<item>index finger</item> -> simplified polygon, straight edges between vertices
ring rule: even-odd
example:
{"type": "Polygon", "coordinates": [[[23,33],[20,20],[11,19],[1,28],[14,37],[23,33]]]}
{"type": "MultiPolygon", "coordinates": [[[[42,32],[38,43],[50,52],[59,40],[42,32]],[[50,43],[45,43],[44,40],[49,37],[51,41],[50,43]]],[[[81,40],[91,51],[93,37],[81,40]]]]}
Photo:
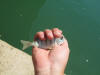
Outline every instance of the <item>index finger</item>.
{"type": "Polygon", "coordinates": [[[54,37],[59,38],[63,37],[62,36],[62,31],[60,29],[56,28],[54,28],[53,30],[52,28],[52,32],[54,36],[54,37]]]}

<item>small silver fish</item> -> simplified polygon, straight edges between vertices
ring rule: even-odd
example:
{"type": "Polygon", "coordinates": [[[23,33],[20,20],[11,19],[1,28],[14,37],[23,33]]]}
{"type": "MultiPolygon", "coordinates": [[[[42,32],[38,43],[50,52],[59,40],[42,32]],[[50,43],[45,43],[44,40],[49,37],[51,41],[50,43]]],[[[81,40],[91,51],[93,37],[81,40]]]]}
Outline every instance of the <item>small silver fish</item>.
{"type": "Polygon", "coordinates": [[[55,44],[61,45],[64,41],[64,37],[60,37],[62,38],[55,38],[52,40],[50,40],[48,39],[44,41],[45,40],[41,40],[37,39],[37,40],[32,42],[21,40],[21,42],[23,45],[22,51],[23,50],[24,50],[31,46],[35,46],[39,48],[45,49],[49,49],[50,50],[54,48],[55,44]]]}

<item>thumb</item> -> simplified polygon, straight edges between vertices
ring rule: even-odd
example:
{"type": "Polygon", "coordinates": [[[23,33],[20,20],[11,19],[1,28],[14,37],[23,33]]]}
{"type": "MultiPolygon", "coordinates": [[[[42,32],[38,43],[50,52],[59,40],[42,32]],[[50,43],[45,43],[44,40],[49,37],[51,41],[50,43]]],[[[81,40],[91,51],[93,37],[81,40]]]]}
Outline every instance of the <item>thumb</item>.
{"type": "Polygon", "coordinates": [[[32,48],[32,55],[36,54],[38,52],[39,48],[35,46],[32,48]]]}

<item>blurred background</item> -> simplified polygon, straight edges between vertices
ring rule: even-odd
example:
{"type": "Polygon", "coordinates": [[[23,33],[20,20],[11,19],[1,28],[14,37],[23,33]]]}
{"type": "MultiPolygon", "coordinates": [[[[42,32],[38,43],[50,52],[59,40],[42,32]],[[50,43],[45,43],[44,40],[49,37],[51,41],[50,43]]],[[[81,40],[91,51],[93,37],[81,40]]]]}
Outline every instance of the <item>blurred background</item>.
{"type": "MultiPolygon", "coordinates": [[[[0,39],[1,39],[9,43],[15,47],[21,49],[22,47],[20,40],[26,40],[33,41],[33,38],[36,32],[39,31],[46,29],[46,28],[51,29],[55,27],[56,27],[62,30],[65,37],[68,39],[69,45],[71,52],[68,65],[66,71],[64,72],[68,75],[100,75],[100,32],[100,0],[1,0],[0,3],[0,39]]],[[[28,49],[24,51],[25,52],[31,55],[31,48],[28,49]]]]}

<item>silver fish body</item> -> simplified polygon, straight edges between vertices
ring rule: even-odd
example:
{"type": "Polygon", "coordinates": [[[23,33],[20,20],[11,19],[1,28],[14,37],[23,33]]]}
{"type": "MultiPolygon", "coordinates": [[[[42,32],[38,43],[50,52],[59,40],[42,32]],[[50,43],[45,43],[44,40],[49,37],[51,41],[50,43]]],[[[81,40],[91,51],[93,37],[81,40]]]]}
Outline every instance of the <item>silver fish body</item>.
{"type": "Polygon", "coordinates": [[[23,50],[31,46],[35,46],[39,48],[45,49],[49,49],[49,50],[53,49],[56,44],[59,45],[61,45],[64,41],[64,37],[60,37],[62,38],[55,38],[52,40],[46,39],[48,40],[41,40],[37,39],[37,40],[32,42],[21,40],[21,42],[23,45],[23,50]]]}
{"type": "MultiPolygon", "coordinates": [[[[63,37],[61,38],[55,38],[52,40],[46,39],[48,40],[43,41],[45,40],[38,40],[36,41],[38,45],[39,48],[48,49],[53,49],[55,45],[55,44],[60,45],[64,42],[64,38],[63,37]]],[[[33,46],[34,46],[34,45],[33,44],[33,46]]]]}

